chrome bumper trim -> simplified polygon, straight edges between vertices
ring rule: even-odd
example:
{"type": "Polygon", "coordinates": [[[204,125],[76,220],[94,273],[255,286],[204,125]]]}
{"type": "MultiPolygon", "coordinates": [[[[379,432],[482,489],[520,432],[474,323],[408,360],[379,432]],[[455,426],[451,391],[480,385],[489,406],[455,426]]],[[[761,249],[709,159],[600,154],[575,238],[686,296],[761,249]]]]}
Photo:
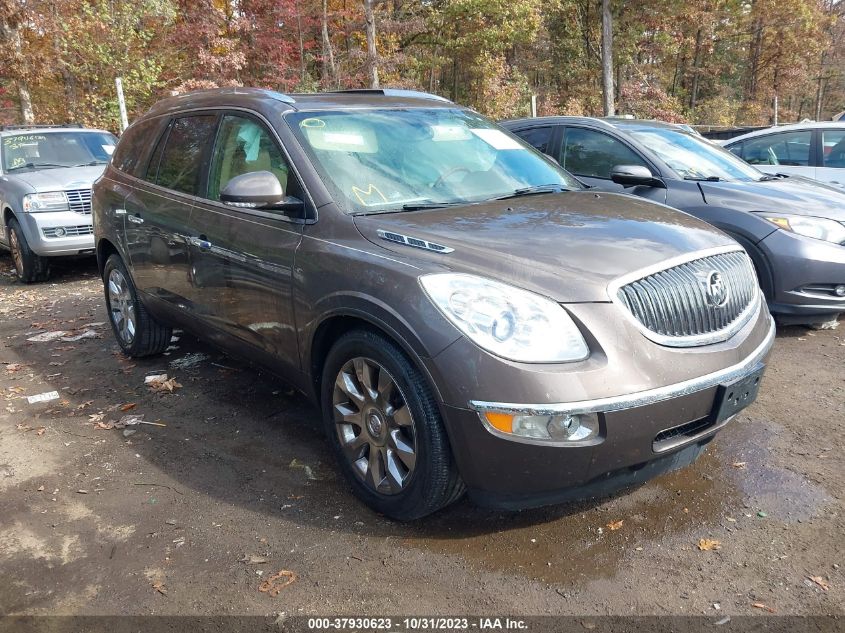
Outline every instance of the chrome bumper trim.
{"type": "Polygon", "coordinates": [[[609,412],[640,407],[666,400],[691,394],[741,377],[754,368],[768,353],[774,343],[775,333],[775,322],[770,316],[769,330],[763,342],[746,359],[735,365],[703,376],[663,387],[614,397],[565,403],[533,404],[501,403],[470,400],[469,406],[480,413],[485,411],[529,415],[548,415],[565,413],[574,414],[609,412]]]}

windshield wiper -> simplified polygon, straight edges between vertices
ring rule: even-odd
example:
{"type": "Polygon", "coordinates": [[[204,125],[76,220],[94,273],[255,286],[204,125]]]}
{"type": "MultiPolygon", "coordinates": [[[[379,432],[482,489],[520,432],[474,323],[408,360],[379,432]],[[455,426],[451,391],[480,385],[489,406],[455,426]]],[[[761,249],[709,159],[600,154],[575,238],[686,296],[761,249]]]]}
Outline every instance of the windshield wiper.
{"type": "Polygon", "coordinates": [[[539,185],[521,188],[515,190],[511,193],[500,197],[494,198],[496,200],[504,200],[523,196],[544,194],[551,193],[559,193],[567,190],[566,188],[558,184],[548,184],[544,185],[539,185]]]}
{"type": "Polygon", "coordinates": [[[422,202],[418,203],[410,203],[402,205],[402,210],[404,211],[425,210],[442,208],[461,205],[470,204],[469,202],[422,202]]]}
{"type": "Polygon", "coordinates": [[[375,215],[396,213],[400,213],[404,211],[410,211],[436,209],[454,206],[472,204],[469,202],[431,202],[423,202],[407,203],[400,207],[355,211],[350,215],[358,216],[375,215]]]}
{"type": "Polygon", "coordinates": [[[67,167],[67,165],[52,163],[34,163],[30,162],[22,165],[17,165],[6,170],[8,171],[12,171],[25,168],[45,168],[43,167],[56,168],[67,167]]]}
{"type": "Polygon", "coordinates": [[[722,180],[719,176],[692,176],[686,175],[688,176],[684,176],[684,180],[697,181],[714,182],[718,182],[722,180]]]}
{"type": "Polygon", "coordinates": [[[77,164],[67,167],[77,167],[92,166],[103,165],[108,163],[108,161],[98,160],[94,160],[86,163],[77,164]]]}

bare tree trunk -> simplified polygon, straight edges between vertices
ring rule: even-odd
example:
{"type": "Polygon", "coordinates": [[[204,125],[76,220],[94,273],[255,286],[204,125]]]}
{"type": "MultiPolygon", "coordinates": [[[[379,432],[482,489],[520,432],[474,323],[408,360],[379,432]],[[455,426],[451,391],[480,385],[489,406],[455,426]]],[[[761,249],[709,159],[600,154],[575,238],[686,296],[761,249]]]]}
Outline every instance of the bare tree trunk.
{"type": "Polygon", "coordinates": [[[376,29],[373,5],[375,0],[364,0],[366,28],[367,52],[367,64],[371,88],[379,88],[379,79],[378,56],[376,48],[376,29]]]}
{"type": "Polygon", "coordinates": [[[701,62],[702,34],[702,29],[698,28],[696,35],[692,73],[692,84],[690,98],[690,111],[694,114],[697,105],[699,86],[699,73],[701,62]]]}
{"type": "Polygon", "coordinates": [[[327,6],[328,0],[322,0],[322,36],[323,58],[323,78],[326,83],[330,83],[333,87],[338,88],[337,73],[331,40],[328,31],[328,8],[327,6]]]}
{"type": "MultiPolygon", "coordinates": [[[[18,75],[13,81],[18,90],[21,117],[23,124],[31,124],[35,122],[34,114],[31,96],[26,80],[22,77],[23,73],[15,72],[13,76],[18,75]]],[[[23,70],[24,65],[21,60],[24,60],[21,35],[18,27],[12,25],[4,19],[0,24],[0,34],[6,42],[10,43],[15,53],[15,57],[18,62],[15,66],[19,66],[14,70],[23,70]]]]}
{"type": "Polygon", "coordinates": [[[611,116],[615,115],[614,98],[613,57],[613,23],[610,2],[612,0],[602,0],[602,36],[601,47],[602,69],[603,97],[603,108],[605,116],[611,116]]]}
{"type": "Polygon", "coordinates": [[[19,80],[17,84],[19,95],[21,114],[23,123],[28,125],[35,123],[35,119],[31,97],[27,84],[23,81],[19,80]]]}
{"type": "Polygon", "coordinates": [[[295,7],[297,26],[299,51],[300,63],[300,82],[304,81],[306,74],[306,63],[304,55],[304,45],[300,11],[298,2],[295,2],[295,7]]]}

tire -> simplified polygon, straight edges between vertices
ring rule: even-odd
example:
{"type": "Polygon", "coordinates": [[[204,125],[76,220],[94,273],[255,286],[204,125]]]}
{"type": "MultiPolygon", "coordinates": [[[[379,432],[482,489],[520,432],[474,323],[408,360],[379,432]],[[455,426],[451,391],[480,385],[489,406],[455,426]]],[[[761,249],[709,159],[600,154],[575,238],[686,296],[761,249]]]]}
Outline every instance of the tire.
{"type": "Polygon", "coordinates": [[[118,255],[112,254],[106,261],[103,274],[104,290],[107,311],[114,335],[123,352],[130,357],[136,358],[161,354],[168,347],[172,334],[172,328],[155,320],[148,312],[138,297],[136,289],[122,260],[118,255]]]}
{"type": "Polygon", "coordinates": [[[321,406],[326,433],[342,470],[357,497],[377,512],[400,521],[414,520],[433,513],[461,497],[465,490],[456,468],[437,403],[424,376],[396,344],[378,333],[362,329],[347,332],[332,347],[324,363],[321,388],[321,406]],[[409,448],[413,449],[413,460],[410,456],[409,448]]]}
{"type": "Polygon", "coordinates": [[[17,219],[13,217],[9,222],[9,248],[19,280],[25,283],[42,282],[47,280],[49,276],[49,260],[34,253],[29,246],[17,219]]]}

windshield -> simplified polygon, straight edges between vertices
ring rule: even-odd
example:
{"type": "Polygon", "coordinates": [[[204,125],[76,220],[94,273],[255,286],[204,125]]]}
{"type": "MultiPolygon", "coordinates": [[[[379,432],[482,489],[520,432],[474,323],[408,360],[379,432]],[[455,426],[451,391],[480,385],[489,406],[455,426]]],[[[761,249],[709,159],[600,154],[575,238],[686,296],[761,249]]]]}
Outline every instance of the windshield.
{"type": "Polygon", "coordinates": [[[291,113],[286,116],[292,129],[311,156],[317,170],[341,207],[352,213],[372,213],[474,202],[541,191],[556,191],[581,188],[575,179],[528,145],[480,116],[464,109],[385,109],[291,113]]]}
{"type": "Polygon", "coordinates": [[[2,162],[4,172],[10,172],[49,168],[56,168],[104,164],[108,162],[117,141],[113,135],[102,132],[48,132],[40,133],[34,131],[2,138],[2,162]]]}
{"type": "Polygon", "coordinates": [[[729,152],[698,137],[677,130],[653,128],[630,130],[631,135],[647,147],[682,177],[687,179],[704,180],[711,179],[741,181],[759,181],[763,176],[762,172],[742,161],[729,152]]]}

